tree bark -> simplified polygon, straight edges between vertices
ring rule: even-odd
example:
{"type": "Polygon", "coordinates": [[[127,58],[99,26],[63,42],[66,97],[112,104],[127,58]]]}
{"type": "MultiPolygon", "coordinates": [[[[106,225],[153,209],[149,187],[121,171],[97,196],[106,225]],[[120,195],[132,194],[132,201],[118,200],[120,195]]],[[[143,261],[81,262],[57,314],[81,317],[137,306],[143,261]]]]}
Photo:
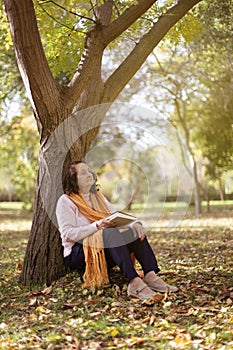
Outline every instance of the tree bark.
{"type": "Polygon", "coordinates": [[[197,169],[197,165],[195,160],[193,156],[193,170],[194,188],[194,192],[195,210],[195,214],[197,215],[201,214],[202,211],[201,202],[199,187],[198,174],[197,169]]]}
{"type": "Polygon", "coordinates": [[[225,196],[224,185],[223,187],[222,183],[220,175],[218,178],[219,192],[220,196],[220,200],[223,201],[225,200],[225,196]]]}
{"type": "Polygon", "coordinates": [[[201,214],[202,210],[201,203],[201,199],[199,185],[198,174],[197,163],[195,157],[195,156],[190,145],[190,134],[186,121],[186,117],[187,119],[186,112],[185,103],[181,98],[180,100],[176,97],[175,96],[174,101],[177,113],[178,120],[184,132],[185,141],[187,149],[192,159],[192,166],[194,186],[194,194],[195,210],[195,214],[197,215],[201,214]]]}
{"type": "Polygon", "coordinates": [[[21,75],[37,121],[39,130],[42,135],[44,127],[46,131],[48,120],[47,116],[52,114],[57,111],[59,105],[61,104],[62,88],[54,79],[47,62],[41,42],[37,25],[33,4],[31,0],[19,0],[15,1],[11,0],[5,0],[4,2],[10,26],[12,38],[14,45],[17,62],[21,75]]]}
{"type": "Polygon", "coordinates": [[[63,253],[59,231],[48,216],[47,212],[44,207],[44,204],[38,194],[36,195],[34,207],[34,214],[31,231],[27,247],[22,271],[20,277],[20,281],[24,284],[29,285],[33,282],[35,284],[41,284],[45,283],[49,285],[55,280],[64,275],[67,271],[63,261],[63,253]]]}

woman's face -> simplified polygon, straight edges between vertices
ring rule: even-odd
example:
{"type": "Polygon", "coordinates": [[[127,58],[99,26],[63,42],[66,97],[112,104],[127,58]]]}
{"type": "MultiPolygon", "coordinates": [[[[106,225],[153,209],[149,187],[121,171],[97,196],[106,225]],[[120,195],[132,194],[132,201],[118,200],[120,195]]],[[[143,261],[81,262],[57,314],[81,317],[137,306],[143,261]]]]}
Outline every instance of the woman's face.
{"type": "Polygon", "coordinates": [[[77,180],[79,188],[81,192],[85,193],[89,192],[90,189],[95,182],[95,180],[92,173],[87,164],[83,163],[78,163],[80,164],[76,164],[77,180]]]}

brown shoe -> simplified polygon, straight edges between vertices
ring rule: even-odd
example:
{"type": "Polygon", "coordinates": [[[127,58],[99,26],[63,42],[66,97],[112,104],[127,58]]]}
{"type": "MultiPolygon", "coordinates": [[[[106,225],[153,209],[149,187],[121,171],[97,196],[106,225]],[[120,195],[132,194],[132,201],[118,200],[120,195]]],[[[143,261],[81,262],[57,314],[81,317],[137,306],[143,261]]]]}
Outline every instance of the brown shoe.
{"type": "Polygon", "coordinates": [[[179,289],[178,288],[174,286],[172,286],[163,281],[160,277],[158,277],[154,271],[151,271],[147,273],[143,280],[148,286],[151,289],[158,292],[165,293],[166,291],[175,292],[179,289]]]}
{"type": "Polygon", "coordinates": [[[138,277],[137,284],[129,283],[127,290],[127,292],[128,296],[132,296],[137,298],[143,301],[147,299],[154,298],[152,297],[156,295],[156,293],[149,288],[146,283],[144,283],[140,278],[140,282],[138,277]]]}

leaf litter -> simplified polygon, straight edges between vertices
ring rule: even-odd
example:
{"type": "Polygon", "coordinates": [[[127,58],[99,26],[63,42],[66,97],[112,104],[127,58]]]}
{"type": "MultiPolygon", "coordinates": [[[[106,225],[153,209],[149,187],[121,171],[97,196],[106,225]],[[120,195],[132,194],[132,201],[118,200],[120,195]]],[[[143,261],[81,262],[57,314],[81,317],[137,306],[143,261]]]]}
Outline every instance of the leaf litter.
{"type": "Polygon", "coordinates": [[[198,227],[192,224],[197,220],[190,217],[185,220],[185,227],[180,227],[168,235],[165,228],[157,228],[149,232],[148,236],[160,264],[162,278],[168,282],[179,287],[178,293],[156,294],[154,300],[141,301],[127,296],[127,286],[118,269],[113,269],[110,278],[110,285],[103,288],[83,290],[81,276],[76,273],[71,273],[49,286],[35,287],[31,290],[19,284],[18,279],[23,259],[28,231],[15,232],[10,230],[10,226],[5,230],[0,232],[0,244],[4,248],[0,263],[1,270],[0,283],[0,349],[99,349],[188,349],[227,350],[233,348],[233,233],[232,222],[224,218],[224,226],[216,226],[214,218],[208,218],[208,225],[198,217],[198,227]],[[9,236],[15,238],[9,240],[9,236]]]}

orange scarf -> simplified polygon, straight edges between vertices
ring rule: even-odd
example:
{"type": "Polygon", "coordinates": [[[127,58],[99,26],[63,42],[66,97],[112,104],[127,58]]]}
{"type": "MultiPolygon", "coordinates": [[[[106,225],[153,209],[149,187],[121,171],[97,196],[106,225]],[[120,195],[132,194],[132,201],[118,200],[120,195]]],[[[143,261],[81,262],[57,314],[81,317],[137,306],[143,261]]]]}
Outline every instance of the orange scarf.
{"type": "MultiPolygon", "coordinates": [[[[86,266],[85,272],[83,277],[84,281],[84,287],[95,286],[100,287],[101,285],[109,283],[107,265],[105,258],[103,239],[102,230],[98,230],[98,231],[91,235],[87,237],[83,240],[83,246],[85,258],[86,266]]],[[[90,197],[93,208],[89,205],[84,197],[81,193],[79,194],[71,193],[69,196],[71,199],[77,206],[80,212],[92,222],[99,220],[104,218],[110,214],[110,212],[103,195],[99,192],[95,193],[90,193],[90,197]]]]}

